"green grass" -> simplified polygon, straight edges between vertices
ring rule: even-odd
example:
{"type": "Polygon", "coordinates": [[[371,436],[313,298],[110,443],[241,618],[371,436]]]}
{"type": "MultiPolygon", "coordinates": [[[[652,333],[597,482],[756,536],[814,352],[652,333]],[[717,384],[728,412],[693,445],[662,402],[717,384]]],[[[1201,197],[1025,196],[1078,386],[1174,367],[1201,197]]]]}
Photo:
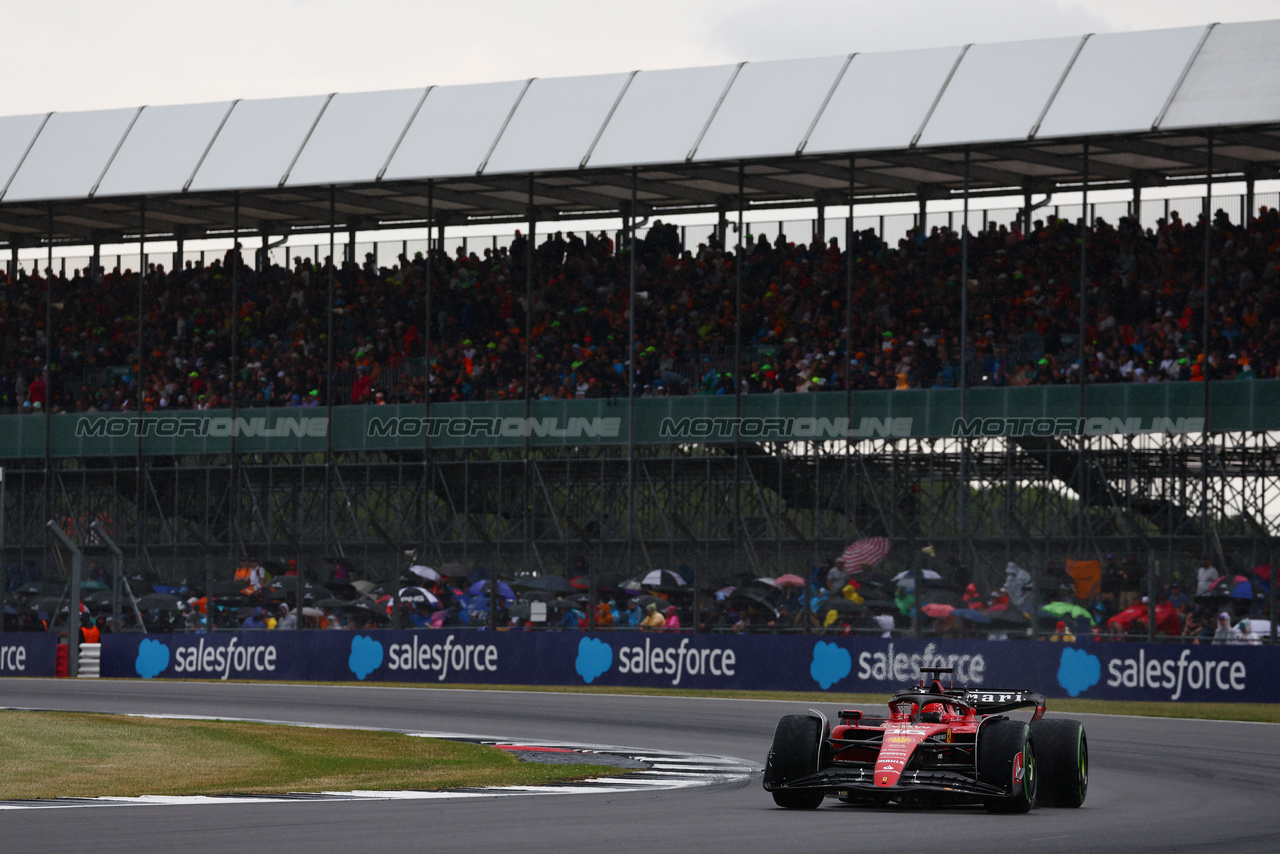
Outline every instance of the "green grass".
{"type": "Polygon", "coordinates": [[[236,722],[171,720],[77,713],[0,711],[0,799],[161,795],[193,795],[447,788],[501,785],[532,785],[624,772],[614,767],[522,763],[504,751],[479,745],[408,736],[391,732],[309,728],[236,722]]]}

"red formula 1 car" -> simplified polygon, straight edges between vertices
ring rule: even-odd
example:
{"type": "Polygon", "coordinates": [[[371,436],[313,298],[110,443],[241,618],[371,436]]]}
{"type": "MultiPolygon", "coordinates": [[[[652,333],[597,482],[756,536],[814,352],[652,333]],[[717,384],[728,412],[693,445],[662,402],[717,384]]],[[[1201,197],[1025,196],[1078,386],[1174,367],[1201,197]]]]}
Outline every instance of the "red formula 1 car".
{"type": "Polygon", "coordinates": [[[889,717],[870,717],[857,710],[839,712],[841,723],[832,728],[820,712],[782,717],[777,727],[764,771],[764,785],[779,806],[791,809],[814,809],[830,794],[847,803],[928,805],[950,803],[982,804],[991,812],[1025,813],[1035,806],[1079,807],[1084,801],[1088,783],[1088,747],[1082,723],[1067,719],[1044,719],[1045,698],[1036,692],[945,689],[939,680],[950,668],[921,669],[929,681],[894,694],[888,703],[889,717]],[[1034,709],[1029,722],[1009,718],[1004,713],[1019,709],[1034,709]]]}

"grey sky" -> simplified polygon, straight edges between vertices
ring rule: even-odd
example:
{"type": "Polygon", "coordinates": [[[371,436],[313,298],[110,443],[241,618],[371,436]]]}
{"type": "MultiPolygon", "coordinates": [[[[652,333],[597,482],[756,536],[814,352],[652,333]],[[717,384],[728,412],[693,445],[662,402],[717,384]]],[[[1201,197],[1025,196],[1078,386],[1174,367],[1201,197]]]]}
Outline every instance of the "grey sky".
{"type": "Polygon", "coordinates": [[[639,4],[603,3],[598,0],[453,0],[220,0],[215,4],[176,0],[0,0],[0,20],[5,21],[5,86],[0,88],[0,115],[322,93],[608,72],[959,44],[1266,19],[1280,16],[1277,0],[1035,0],[789,0],[648,0],[639,4]]]}

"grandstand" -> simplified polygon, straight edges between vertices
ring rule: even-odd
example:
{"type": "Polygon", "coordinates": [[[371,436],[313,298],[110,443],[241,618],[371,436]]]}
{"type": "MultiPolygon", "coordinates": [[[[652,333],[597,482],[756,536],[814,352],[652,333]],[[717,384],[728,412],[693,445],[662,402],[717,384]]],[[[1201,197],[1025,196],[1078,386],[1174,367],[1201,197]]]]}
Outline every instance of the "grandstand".
{"type": "Polygon", "coordinates": [[[904,569],[925,542],[988,584],[1009,558],[1031,567],[1111,553],[1140,553],[1166,577],[1208,552],[1226,569],[1268,563],[1275,524],[1278,324],[1274,293],[1280,217],[1257,206],[1255,182],[1276,179],[1280,158],[1280,82],[1272,52],[1280,21],[902,52],[380,92],[0,118],[0,237],[11,251],[4,292],[0,394],[4,562],[51,561],[45,523],[51,518],[83,539],[95,519],[121,544],[131,571],[213,580],[245,558],[297,558],[318,568],[340,553],[375,578],[391,577],[409,553],[511,572],[558,572],[577,556],[619,571],[688,564],[706,581],[741,571],[770,576],[827,562],[856,535],[889,535],[904,569]],[[745,242],[744,212],[845,206],[844,228],[745,242]],[[356,258],[354,233],[420,227],[428,237],[423,257],[356,258]],[[913,200],[919,226],[900,241],[854,227],[859,204],[913,200]],[[1206,187],[1202,210],[1142,228],[1144,187],[1206,187]],[[472,224],[517,224],[528,232],[510,245],[451,258],[445,230],[472,224]],[[102,244],[177,242],[167,269],[105,270],[102,244]],[[1014,221],[964,225],[972,199],[1022,196],[1014,221]],[[264,249],[195,262],[184,244],[217,236],[264,249]],[[1131,189],[1125,218],[1093,220],[1089,191],[1131,189]],[[658,219],[714,212],[716,228],[695,245],[658,219]],[[272,240],[315,234],[316,256],[270,265],[272,240]],[[1040,203],[1061,192],[1083,193],[1079,222],[1045,217],[1040,203]],[[90,246],[86,271],[54,271],[54,247],[90,246]],[[1220,213],[1211,188],[1224,179],[1246,183],[1246,196],[1220,213]],[[962,201],[950,228],[929,229],[929,202],[962,201]],[[18,273],[18,251],[44,248],[46,272],[18,273]],[[609,233],[572,235],[575,220],[618,220],[609,233]],[[351,252],[330,264],[340,232],[351,252]]]}

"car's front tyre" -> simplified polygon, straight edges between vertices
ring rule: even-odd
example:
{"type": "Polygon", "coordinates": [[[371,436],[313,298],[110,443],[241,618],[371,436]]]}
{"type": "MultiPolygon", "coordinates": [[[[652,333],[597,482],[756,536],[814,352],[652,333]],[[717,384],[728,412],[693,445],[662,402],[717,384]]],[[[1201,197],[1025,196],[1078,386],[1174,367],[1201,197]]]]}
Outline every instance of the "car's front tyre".
{"type": "Polygon", "coordinates": [[[819,771],[825,734],[822,719],[811,715],[789,715],[781,718],[777,726],[766,763],[764,778],[765,788],[770,790],[777,806],[789,809],[814,809],[821,805],[824,795],[820,790],[771,790],[775,787],[819,771]]]}
{"type": "Polygon", "coordinates": [[[1040,767],[1039,801],[1043,806],[1073,808],[1081,806],[1086,797],[1088,785],[1088,747],[1083,725],[1077,720],[1055,718],[1036,721],[1030,725],[1040,767]]]}
{"type": "Polygon", "coordinates": [[[978,780],[1011,792],[1009,796],[984,798],[984,804],[988,811],[1000,813],[1026,813],[1036,805],[1039,772],[1031,728],[1028,724],[1010,719],[998,719],[983,725],[978,736],[978,780]]]}

